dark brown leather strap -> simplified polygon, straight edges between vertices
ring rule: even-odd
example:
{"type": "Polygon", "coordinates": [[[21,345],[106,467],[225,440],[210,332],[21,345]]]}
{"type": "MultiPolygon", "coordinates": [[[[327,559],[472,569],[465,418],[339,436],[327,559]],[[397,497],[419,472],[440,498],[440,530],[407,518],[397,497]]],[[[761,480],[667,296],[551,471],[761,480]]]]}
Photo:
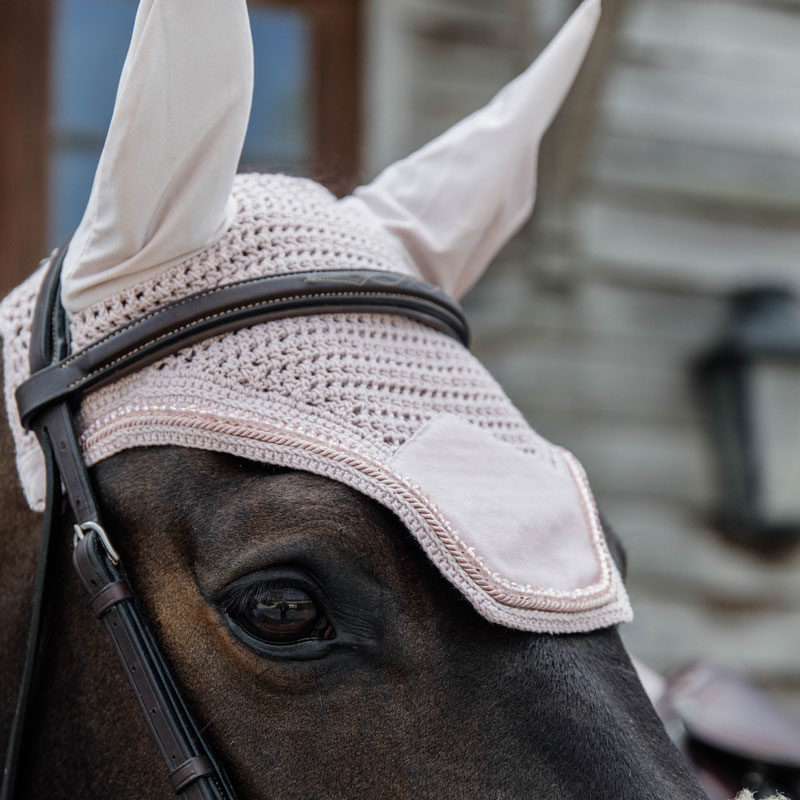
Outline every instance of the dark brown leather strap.
{"type": "Polygon", "coordinates": [[[47,406],[79,395],[87,390],[161,358],[192,343],[226,331],[291,316],[351,312],[397,314],[415,319],[450,335],[467,345],[469,338],[468,328],[459,305],[438,288],[410,276],[378,271],[346,271],[333,270],[274,275],[227,285],[193,295],[163,307],[132,322],[91,345],[41,369],[19,387],[16,396],[22,422],[26,427],[47,406]]]}
{"type": "Polygon", "coordinates": [[[131,591],[126,581],[119,580],[108,584],[95,595],[92,597],[91,604],[92,610],[96,617],[100,618],[108,610],[113,606],[122,601],[131,598],[131,591]]]}
{"type": "Polygon", "coordinates": [[[174,790],[178,794],[193,782],[203,777],[213,774],[213,767],[209,761],[204,757],[197,756],[189,758],[173,771],[170,775],[170,779],[174,790]]]}
{"type": "Polygon", "coordinates": [[[92,520],[99,522],[99,511],[90,485],[89,478],[74,428],[74,422],[68,405],[62,402],[45,409],[36,421],[36,431],[41,441],[42,434],[46,432],[54,450],[54,454],[62,482],[76,520],[81,523],[92,520]]]}
{"type": "Polygon", "coordinates": [[[186,798],[190,790],[199,797],[227,798],[218,782],[215,767],[196,733],[183,717],[184,708],[177,689],[159,654],[151,645],[152,636],[128,581],[119,565],[114,565],[98,535],[93,529],[77,537],[73,555],[74,566],[85,589],[90,593],[93,612],[99,616],[112,642],[124,671],[162,757],[169,770],[173,789],[186,798]],[[192,785],[202,782],[203,786],[191,789],[192,785]]]}
{"type": "Polygon", "coordinates": [[[60,302],[60,274],[69,244],[69,240],[52,256],[50,265],[45,275],[34,310],[29,351],[29,361],[30,373],[34,374],[67,355],[69,351],[68,329],[63,308],[60,302]]]}

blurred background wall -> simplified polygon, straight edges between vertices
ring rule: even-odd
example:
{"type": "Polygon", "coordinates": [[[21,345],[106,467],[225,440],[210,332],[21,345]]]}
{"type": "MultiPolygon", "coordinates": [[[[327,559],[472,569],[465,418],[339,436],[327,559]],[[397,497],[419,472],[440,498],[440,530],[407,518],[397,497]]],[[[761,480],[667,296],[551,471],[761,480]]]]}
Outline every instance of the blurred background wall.
{"type": "MultiPolygon", "coordinates": [[[[724,495],[715,466],[717,451],[694,389],[692,364],[712,346],[730,311],[732,291],[766,285],[800,289],[800,4],[799,0],[605,0],[603,23],[586,68],[542,149],[538,206],[533,218],[465,302],[475,333],[475,349],[539,432],[575,451],[586,467],[605,515],[627,546],[636,620],[622,632],[634,653],[663,671],[706,656],[741,668],[781,695],[800,713],[800,550],[790,543],[778,548],[756,533],[747,544],[734,543],[715,520],[724,495]]],[[[283,3],[251,2],[256,53],[257,91],[243,167],[312,174],[340,193],[415,148],[482,104],[530,62],[577,5],[574,0],[307,0],[283,3]]],[[[110,110],[136,7],[135,0],[5,0],[0,8],[0,281],[5,292],[80,220],[110,110]]],[[[798,449],[784,448],[777,468],[800,489],[798,449]]],[[[799,427],[792,402],[775,421],[788,432],[799,427]]]]}

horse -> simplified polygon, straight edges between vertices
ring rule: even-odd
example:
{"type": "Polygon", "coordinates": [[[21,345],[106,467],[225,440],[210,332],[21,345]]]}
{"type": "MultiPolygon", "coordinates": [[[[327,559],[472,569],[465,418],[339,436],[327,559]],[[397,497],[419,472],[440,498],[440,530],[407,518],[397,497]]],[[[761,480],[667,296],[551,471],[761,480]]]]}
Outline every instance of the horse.
{"type": "MultiPolygon", "coordinates": [[[[483,620],[438,572],[398,520],[381,505],[330,479],[200,450],[168,447],[128,450],[93,467],[93,479],[143,603],[191,704],[244,798],[506,798],[534,797],[685,800],[704,797],[652,710],[615,628],[563,636],[514,631],[483,620]],[[318,658],[255,654],[229,636],[219,593],[241,574],[268,573],[276,564],[313,575],[331,622],[348,635],[345,645],[318,658]]],[[[36,735],[20,779],[23,798],[154,798],[171,796],[164,772],[109,642],[86,610],[86,598],[70,569],[71,534],[67,525],[59,542],[34,721],[36,735]]],[[[2,425],[1,487],[5,521],[0,546],[0,626],[1,730],[8,732],[28,622],[28,604],[40,516],[28,509],[17,483],[8,428],[2,425]]],[[[624,567],[624,555],[616,539],[607,531],[618,565],[624,567]]]]}
{"type": "MultiPolygon", "coordinates": [[[[622,547],[596,513],[577,461],[535,435],[461,345],[423,323],[362,312],[276,321],[201,341],[87,396],[78,411],[92,489],[157,640],[197,722],[242,798],[581,798],[691,800],[705,797],[651,707],[615,627],[628,616],[622,547]],[[196,400],[213,406],[228,390],[239,411],[225,423],[176,396],[159,405],[104,407],[115,392],[139,391],[149,380],[171,388],[200,370],[215,371],[222,383],[196,400]],[[319,410],[333,381],[323,358],[338,337],[348,343],[346,358],[368,362],[363,382],[372,417],[352,398],[346,414],[319,410]],[[281,419],[301,405],[316,425],[340,426],[342,439],[310,442],[308,432],[281,419]],[[414,390],[423,415],[408,409],[397,372],[430,366],[414,390]],[[280,445],[267,437],[260,401],[279,405],[280,445]],[[383,357],[396,357],[389,381],[370,372],[383,357]],[[274,377],[288,367],[283,382],[267,392],[260,369],[274,377]],[[305,349],[299,354],[282,343],[293,331],[305,349]],[[406,470],[408,481],[380,463],[379,456],[406,470]],[[487,564],[487,553],[505,568],[505,577],[487,564]],[[469,378],[442,378],[455,366],[469,378]]],[[[574,77],[600,14],[597,0],[587,0],[549,50],[490,107],[423,151],[418,161],[445,163],[454,140],[486,158],[460,160],[460,179],[450,190],[465,212],[445,220],[448,246],[429,253],[421,243],[440,239],[442,217],[411,214],[430,200],[430,170],[423,198],[414,196],[414,158],[343,203],[293,179],[238,179],[234,217],[228,199],[246,121],[247,81],[230,81],[247,59],[245,3],[222,7],[214,0],[143,0],[106,145],[84,222],[67,250],[60,297],[72,317],[73,347],[89,349],[115,335],[100,328],[154,312],[147,304],[182,281],[188,293],[233,264],[263,266],[262,251],[298,259],[316,254],[379,262],[378,274],[396,289],[413,263],[427,280],[453,295],[462,294],[530,210],[538,137],[515,137],[518,159],[504,147],[485,148],[506,128],[518,131],[536,108],[536,126],[546,127],[574,77]],[[283,192],[294,221],[253,226],[251,196],[283,192]],[[468,212],[462,187],[477,166],[494,174],[502,199],[486,187],[468,212]],[[189,84],[201,87],[176,127],[159,91],[180,104],[189,84]],[[296,229],[323,237],[292,250],[279,237],[296,229]],[[159,213],[155,234],[147,200],[130,187],[141,177],[159,213]],[[401,218],[388,239],[379,217],[389,204],[401,218]],[[141,157],[143,120],[161,149],[141,157]],[[146,243],[124,253],[138,224],[147,228],[146,243]],[[163,122],[178,139],[170,144],[152,130],[163,122]],[[488,213],[493,225],[478,228],[470,215],[488,213]]],[[[55,541],[33,699],[17,782],[17,797],[164,798],[172,792],[137,702],[69,564],[74,528],[65,509],[55,541]]],[[[10,401],[1,426],[0,486],[6,521],[0,543],[0,717],[7,740],[24,657],[41,506],[37,452],[10,401]]],[[[15,387],[8,343],[23,334],[3,311],[8,401],[15,387]]],[[[339,389],[362,378],[341,373],[339,389]]]]}

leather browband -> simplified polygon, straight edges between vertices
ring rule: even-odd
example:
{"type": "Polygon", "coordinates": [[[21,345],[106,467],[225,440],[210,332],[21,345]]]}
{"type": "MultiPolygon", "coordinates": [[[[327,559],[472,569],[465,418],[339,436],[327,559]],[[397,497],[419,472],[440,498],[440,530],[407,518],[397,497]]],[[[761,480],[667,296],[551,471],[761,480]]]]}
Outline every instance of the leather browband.
{"type": "Polygon", "coordinates": [[[62,483],[76,520],[73,563],[91,599],[91,607],[106,629],[168,771],[173,790],[185,800],[235,800],[235,792],[193,718],[144,615],[117,555],[104,529],[72,419],[73,401],[87,390],[161,358],[189,344],[223,332],[291,316],[327,313],[388,313],[402,315],[427,324],[467,344],[469,331],[459,305],[437,288],[409,276],[377,271],[331,271],[303,272],[259,278],[204,291],[165,306],[134,321],[74,354],[69,353],[69,324],[59,299],[61,265],[66,251],[66,245],[54,257],[40,291],[33,320],[29,361],[32,376],[17,389],[17,401],[23,426],[36,432],[45,457],[48,493],[25,659],[0,791],[0,800],[17,798],[17,776],[29,721],[30,699],[40,644],[42,611],[47,599],[48,549],[58,525],[62,483]]]}
{"type": "Polygon", "coordinates": [[[392,313],[415,319],[448,334],[467,345],[469,341],[468,327],[459,305],[438,288],[410,276],[379,271],[348,271],[332,270],[274,275],[226,285],[181,299],[135,320],[91,345],[39,370],[18,388],[16,397],[23,425],[29,427],[33,418],[46,407],[78,395],[94,387],[161,358],[192,343],[226,331],[291,316],[338,313],[392,313]]]}

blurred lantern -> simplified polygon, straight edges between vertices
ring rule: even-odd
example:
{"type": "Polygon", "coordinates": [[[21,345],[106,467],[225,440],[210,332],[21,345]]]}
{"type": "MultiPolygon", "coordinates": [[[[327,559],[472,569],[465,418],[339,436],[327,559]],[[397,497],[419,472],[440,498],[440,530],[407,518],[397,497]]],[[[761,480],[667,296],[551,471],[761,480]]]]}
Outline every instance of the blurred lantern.
{"type": "Polygon", "coordinates": [[[757,288],[734,294],[730,317],[720,340],[697,364],[697,378],[718,460],[721,489],[720,526],[732,537],[755,544],[781,544],[800,538],[800,308],[791,293],[783,289],[757,288]]]}

